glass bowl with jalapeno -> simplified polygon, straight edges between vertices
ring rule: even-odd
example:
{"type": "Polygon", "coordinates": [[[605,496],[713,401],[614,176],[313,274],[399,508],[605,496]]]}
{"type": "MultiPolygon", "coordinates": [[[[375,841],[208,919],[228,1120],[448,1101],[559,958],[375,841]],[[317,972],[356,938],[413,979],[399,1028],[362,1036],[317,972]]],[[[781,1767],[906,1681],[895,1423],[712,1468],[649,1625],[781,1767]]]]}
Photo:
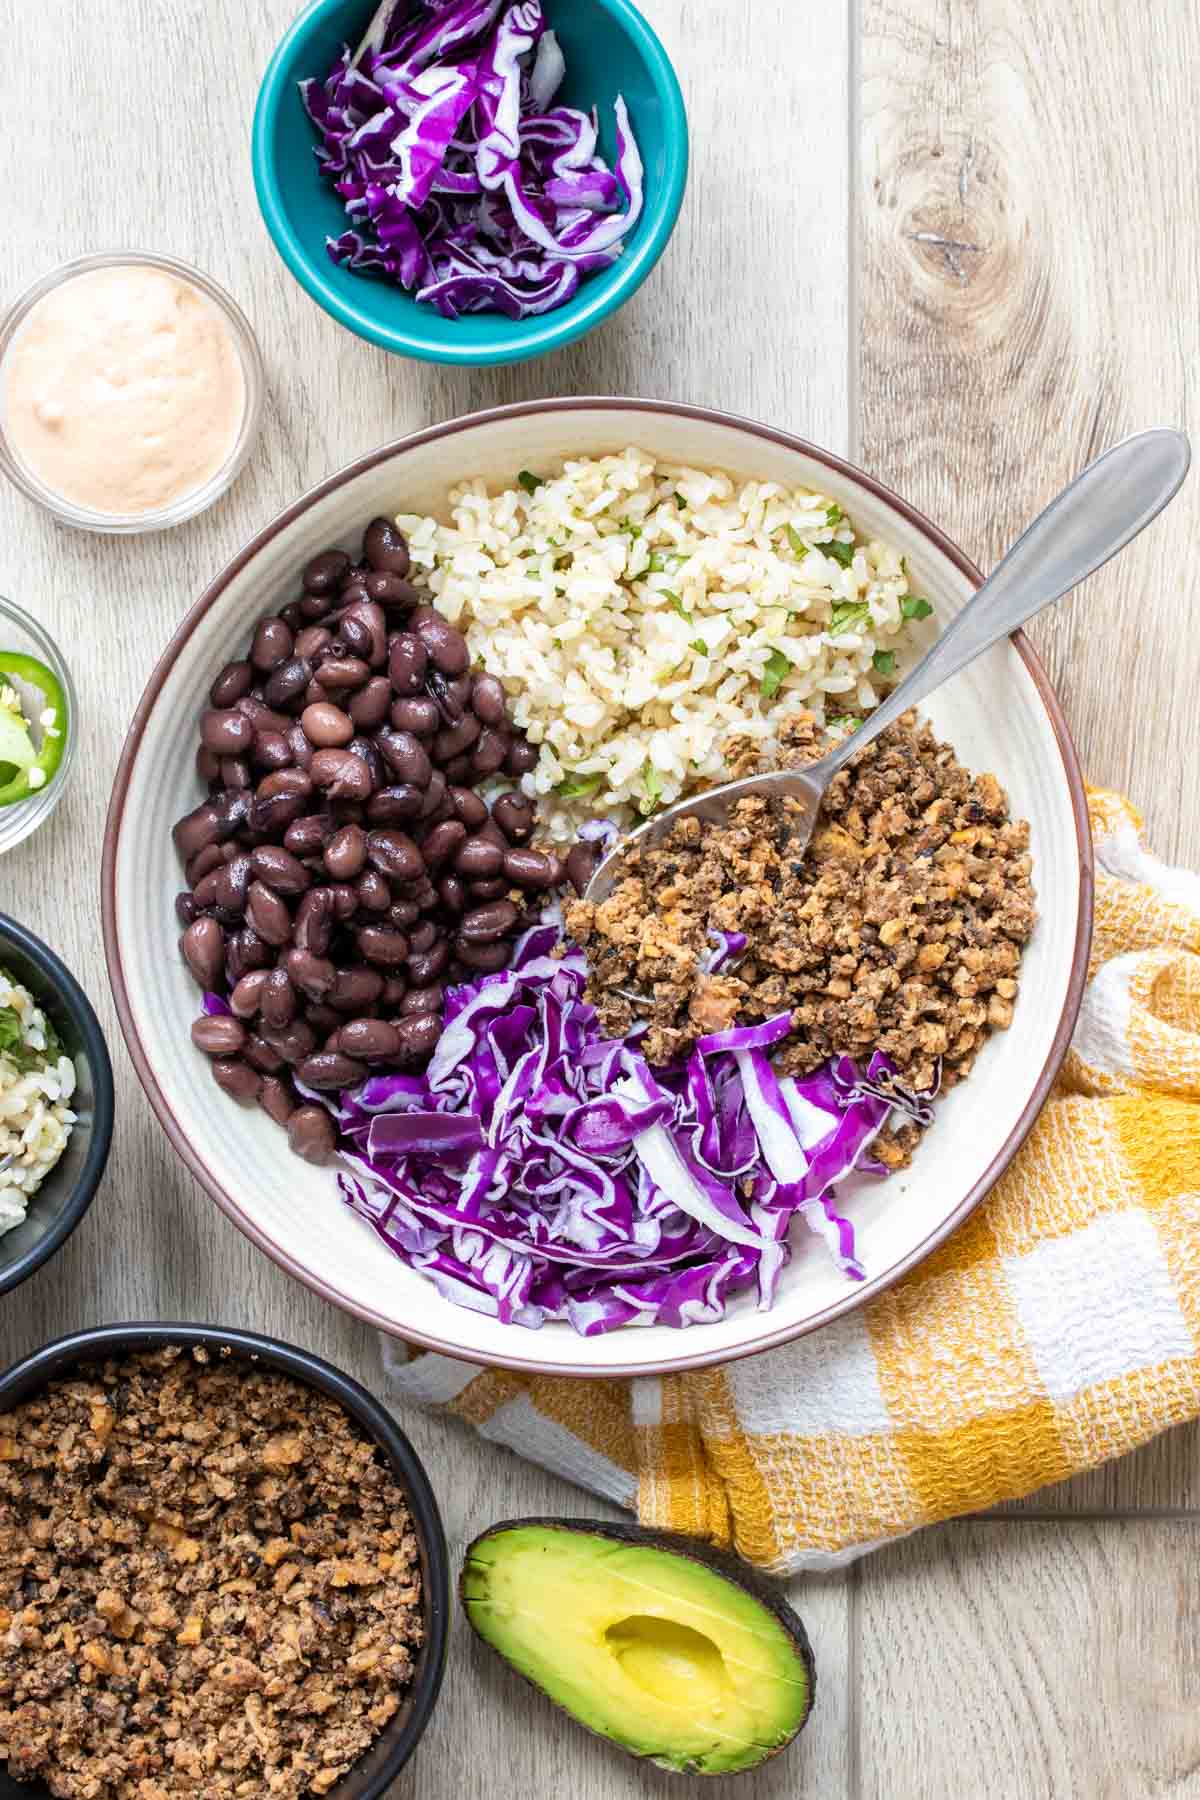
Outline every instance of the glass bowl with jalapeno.
{"type": "Polygon", "coordinates": [[[12,602],[0,596],[0,853],[13,849],[41,825],[58,804],[74,761],[78,710],[73,681],[58,648],[39,622],[12,602]]]}

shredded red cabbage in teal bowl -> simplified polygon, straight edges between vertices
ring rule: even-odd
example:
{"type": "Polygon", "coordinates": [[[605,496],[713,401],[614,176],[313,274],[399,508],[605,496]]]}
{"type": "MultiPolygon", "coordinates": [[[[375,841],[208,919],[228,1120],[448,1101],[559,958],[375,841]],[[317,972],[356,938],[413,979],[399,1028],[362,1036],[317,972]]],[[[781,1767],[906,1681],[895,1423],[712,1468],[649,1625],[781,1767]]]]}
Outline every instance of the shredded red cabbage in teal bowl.
{"type": "Polygon", "coordinates": [[[352,1094],[307,1096],[330,1108],[341,1133],[343,1196],[401,1260],[430,1279],[444,1299],[530,1329],[561,1319],[587,1337],[632,1324],[683,1327],[720,1320],[731,1296],[753,1290],[760,1309],[770,1308],[792,1250],[788,1230],[798,1218],[816,1233],[848,1278],[862,1280],[852,1224],[837,1207],[836,1190],[851,1174],[886,1174],[869,1156],[872,1143],[895,1108],[928,1124],[928,1097],[908,1095],[891,1081],[889,1060],[877,1053],[864,1071],[846,1057],[805,1079],[778,1078],[768,1052],[790,1032],[789,1014],[701,1039],[685,1065],[654,1069],[638,1053],[636,1037],[605,1039],[585,995],[587,961],[553,923],[526,932],[508,969],[448,992],[443,1036],[423,1075],[374,1075],[352,1094]]]}
{"type": "Polygon", "coordinates": [[[612,169],[598,152],[598,115],[554,102],[566,72],[564,56],[537,0],[384,0],[358,48],[345,47],[325,78],[301,81],[301,99],[320,136],[317,159],[344,204],[349,228],[326,244],[334,263],[392,280],[451,319],[465,313],[494,311],[518,319],[549,312],[573,298],[584,275],[616,261],[643,208],[643,164],[622,96],[615,98],[617,152],[612,169]]]}

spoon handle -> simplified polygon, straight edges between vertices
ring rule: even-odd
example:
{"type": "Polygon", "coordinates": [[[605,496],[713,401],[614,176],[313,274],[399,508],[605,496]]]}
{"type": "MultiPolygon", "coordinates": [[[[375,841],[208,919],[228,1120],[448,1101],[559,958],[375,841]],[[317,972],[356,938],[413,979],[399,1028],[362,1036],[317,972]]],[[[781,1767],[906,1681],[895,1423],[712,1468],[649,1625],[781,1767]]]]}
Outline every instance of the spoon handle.
{"type": "Polygon", "coordinates": [[[1190,461],[1189,441],[1180,431],[1160,426],[1123,440],[1094,461],[1034,520],[918,664],[851,736],[806,772],[825,781],[901,715],[999,641],[1093,573],[1142,531],[1174,496],[1187,473],[1190,461]]]}

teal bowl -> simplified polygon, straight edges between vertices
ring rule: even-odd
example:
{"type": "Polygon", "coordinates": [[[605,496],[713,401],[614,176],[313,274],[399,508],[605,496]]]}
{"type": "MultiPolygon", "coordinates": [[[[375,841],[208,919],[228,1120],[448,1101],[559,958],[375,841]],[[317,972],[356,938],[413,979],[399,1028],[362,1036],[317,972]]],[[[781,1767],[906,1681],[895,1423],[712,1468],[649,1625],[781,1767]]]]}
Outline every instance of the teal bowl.
{"type": "Polygon", "coordinates": [[[574,299],[551,313],[515,322],[493,312],[448,319],[390,283],[335,266],[326,253],[326,238],[339,235],[348,225],[340,200],[321,176],[313,152],[316,136],[299,99],[298,82],[307,77],[323,78],[345,42],[358,43],[376,9],[376,0],[314,0],[284,36],[266,71],[256,108],[252,145],[253,171],[260,208],[273,241],[286,266],[318,305],[356,335],[404,357],[474,366],[503,365],[524,361],[571,343],[612,315],[641,285],[661,255],[674,227],[685,190],[688,161],[687,119],[679,83],[661,42],[630,0],[544,0],[545,11],[564,52],[568,73],[558,99],[584,110],[599,107],[602,151],[610,163],[615,155],[613,99],[623,93],[645,168],[645,208],[616,264],[585,277],[574,299]]]}

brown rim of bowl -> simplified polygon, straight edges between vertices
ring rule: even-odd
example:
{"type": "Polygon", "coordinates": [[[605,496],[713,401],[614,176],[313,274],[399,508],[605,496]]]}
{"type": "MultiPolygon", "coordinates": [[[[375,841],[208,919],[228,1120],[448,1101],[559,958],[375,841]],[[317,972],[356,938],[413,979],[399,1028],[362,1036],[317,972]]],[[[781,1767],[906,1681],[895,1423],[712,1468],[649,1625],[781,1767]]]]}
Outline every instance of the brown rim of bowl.
{"type": "Polygon", "coordinates": [[[629,397],[587,396],[515,403],[465,415],[404,437],[370,453],[319,483],[264,527],[226,567],[190,609],[154,669],[131,723],[116,775],[105,827],[101,882],[103,932],[108,972],[121,1027],[138,1077],[172,1145],[190,1171],[237,1227],[280,1267],[327,1300],[390,1335],[463,1361],[533,1373],[607,1378],[680,1372],[732,1361],[760,1353],[813,1332],[888,1289],[944,1242],[975,1210],[1016,1154],[1045,1102],[1068,1048],[1084,990],[1091,942],[1094,862],[1083,777],[1067,721],[1044,668],[1022,631],[1011,639],[1030,673],[1054,731],[1072,803],[1080,871],[1079,903],[1072,968],[1066,999],[1049,1054],[1012,1131],[986,1170],[946,1219],[914,1249],[874,1279],[848,1289],[845,1296],[798,1325],[770,1327],[770,1314],[762,1315],[767,1327],[749,1344],[712,1351],[689,1351],[648,1364],[621,1363],[596,1369],[519,1355],[514,1335],[514,1354],[492,1358],[416,1329],[398,1331],[395,1322],[358,1303],[287,1255],[248,1218],[235,1198],[216,1181],[184,1133],[158,1083],[134,1025],[117,938],[115,907],[116,852],[130,775],[150,712],[179,650],[234,577],[271,540],[322,498],[385,460],[486,423],[560,412],[603,410],[636,414],[666,414],[725,426],[807,456],[860,485],[893,508],[978,587],[984,576],[968,557],[926,517],[884,485],[848,461],[786,432],[712,408],[629,397]]]}

